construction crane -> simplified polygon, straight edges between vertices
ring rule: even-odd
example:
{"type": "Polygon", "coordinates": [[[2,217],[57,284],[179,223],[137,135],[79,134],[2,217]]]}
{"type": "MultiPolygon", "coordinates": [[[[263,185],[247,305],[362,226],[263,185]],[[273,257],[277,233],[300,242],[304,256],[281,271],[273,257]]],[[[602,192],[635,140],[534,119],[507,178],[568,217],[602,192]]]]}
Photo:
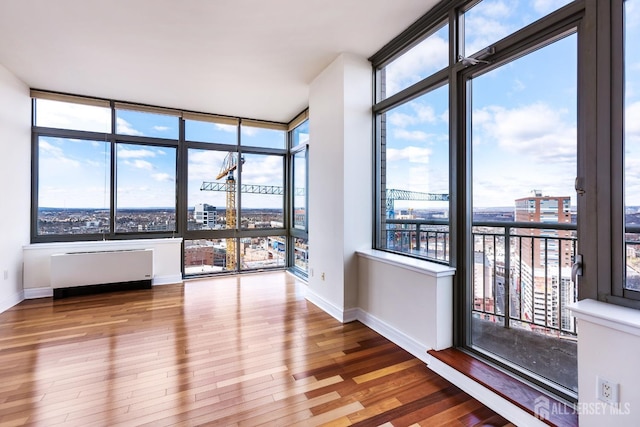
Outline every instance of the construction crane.
{"type": "Polygon", "coordinates": [[[387,216],[389,219],[393,219],[395,215],[395,200],[427,201],[449,201],[449,195],[440,193],[427,193],[395,189],[386,189],[386,206],[387,216]]]}
{"type": "MultiPolygon", "coordinates": [[[[236,192],[237,186],[234,174],[240,164],[244,164],[244,158],[240,157],[240,162],[238,162],[238,153],[230,152],[225,157],[220,171],[216,178],[217,181],[226,176],[226,180],[224,183],[218,182],[210,182],[206,181],[201,184],[200,191],[219,191],[226,192],[226,227],[229,231],[235,229],[237,224],[236,209],[236,192]]],[[[280,186],[273,186],[242,184],[240,190],[243,193],[277,195],[284,195],[284,188],[280,186]]],[[[235,238],[226,238],[226,266],[227,270],[235,270],[236,266],[236,242],[235,238]]],[[[305,188],[295,188],[295,196],[305,196],[305,188]]]]}
{"type": "MultiPolygon", "coordinates": [[[[238,163],[238,153],[230,152],[225,157],[220,171],[216,178],[218,180],[226,176],[226,180],[224,184],[224,191],[226,191],[226,227],[229,231],[235,229],[237,221],[236,214],[236,181],[234,175],[234,171],[238,168],[238,164],[244,162],[244,159],[241,157],[238,163]]],[[[226,238],[226,270],[235,270],[236,266],[236,241],[234,237],[226,238]]]]}

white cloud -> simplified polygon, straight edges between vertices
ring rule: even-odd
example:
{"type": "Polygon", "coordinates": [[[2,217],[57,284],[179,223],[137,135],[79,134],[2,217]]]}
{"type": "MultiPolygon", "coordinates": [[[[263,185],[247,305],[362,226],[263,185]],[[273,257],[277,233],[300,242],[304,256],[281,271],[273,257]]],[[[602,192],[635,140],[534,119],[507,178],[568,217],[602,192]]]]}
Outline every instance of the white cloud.
{"type": "MultiPolygon", "coordinates": [[[[199,182],[206,181],[215,181],[215,179],[221,169],[226,152],[203,150],[190,150],[188,154],[188,172],[190,181],[194,180],[199,182]]],[[[198,189],[200,185],[198,184],[198,189]]]]}
{"type": "Polygon", "coordinates": [[[53,161],[60,167],[78,167],[81,163],[77,161],[65,156],[64,152],[62,148],[54,145],[43,139],[40,139],[39,144],[39,149],[42,154],[45,154],[45,156],[41,156],[41,162],[46,160],[53,161]]]}
{"type": "Polygon", "coordinates": [[[502,1],[495,1],[485,0],[482,4],[482,9],[483,15],[496,19],[500,19],[509,17],[513,8],[508,6],[502,1]]]}
{"type": "Polygon", "coordinates": [[[160,132],[165,132],[171,129],[170,127],[166,126],[161,126],[155,125],[157,126],[153,126],[153,129],[160,132]]]}
{"type": "Polygon", "coordinates": [[[411,131],[404,129],[394,129],[393,134],[395,138],[410,141],[427,141],[430,135],[425,132],[417,130],[411,131]]]}
{"type": "Polygon", "coordinates": [[[555,110],[543,103],[536,103],[530,105],[508,109],[496,106],[488,107],[482,110],[474,112],[474,125],[477,124],[484,133],[484,139],[490,141],[496,141],[499,146],[510,152],[524,154],[533,161],[541,163],[575,162],[577,139],[576,124],[564,121],[569,112],[565,110],[555,110]]]}
{"type": "Polygon", "coordinates": [[[109,108],[105,108],[93,106],[38,99],[37,102],[37,126],[72,129],[100,132],[110,132],[110,112],[109,108]]]}
{"type": "Polygon", "coordinates": [[[258,185],[283,186],[283,165],[282,158],[278,156],[263,156],[245,155],[245,162],[242,167],[242,184],[258,185]]]}
{"type": "Polygon", "coordinates": [[[153,166],[150,162],[143,160],[137,159],[133,161],[125,161],[124,163],[129,166],[139,169],[151,171],[155,169],[154,168],[153,166]]]}
{"type": "Polygon", "coordinates": [[[155,181],[162,182],[173,182],[174,180],[172,176],[166,173],[156,173],[151,175],[151,176],[155,181]]]}
{"type": "Polygon", "coordinates": [[[436,35],[432,35],[385,67],[386,74],[387,96],[394,94],[438,70],[443,68],[448,65],[448,44],[446,40],[436,35]]]}
{"type": "Polygon", "coordinates": [[[426,105],[417,101],[414,101],[408,104],[415,114],[409,114],[402,112],[393,112],[388,114],[388,119],[389,123],[395,126],[403,128],[420,123],[428,123],[433,124],[446,117],[445,121],[448,121],[448,111],[445,111],[445,115],[437,115],[435,111],[431,105],[426,105]]]}
{"type": "Polygon", "coordinates": [[[533,9],[541,15],[545,15],[553,11],[558,9],[564,5],[568,3],[568,0],[533,0],[533,9]]]}
{"type": "Polygon", "coordinates": [[[435,112],[432,106],[428,105],[421,104],[421,103],[416,102],[411,104],[411,107],[416,111],[418,118],[420,122],[435,123],[437,119],[435,112]]]}
{"type": "Polygon", "coordinates": [[[117,118],[117,132],[120,134],[138,136],[142,136],[145,135],[141,132],[133,128],[131,124],[125,120],[121,118],[117,118]]]}
{"type": "Polygon", "coordinates": [[[415,116],[404,113],[394,112],[388,115],[388,121],[391,125],[403,128],[411,125],[416,123],[417,118],[415,116]]]}
{"type": "Polygon", "coordinates": [[[627,106],[625,112],[625,134],[627,138],[640,138],[640,100],[627,106]]]}
{"type": "Polygon", "coordinates": [[[508,24],[506,19],[509,13],[509,8],[500,2],[494,4],[490,3],[485,0],[469,12],[465,18],[465,32],[466,38],[465,55],[469,55],[479,51],[481,49],[490,45],[506,36],[512,32],[514,28],[513,24],[508,24]]]}
{"type": "Polygon", "coordinates": [[[131,158],[140,158],[155,157],[157,152],[147,149],[128,149],[121,146],[118,150],[118,157],[126,159],[131,158]]]}
{"type": "Polygon", "coordinates": [[[388,164],[400,161],[407,160],[411,163],[422,163],[427,164],[432,153],[432,150],[428,148],[412,146],[409,146],[402,149],[388,148],[386,152],[386,159],[388,164]]]}
{"type": "Polygon", "coordinates": [[[253,127],[242,126],[241,129],[241,134],[243,135],[250,136],[254,136],[259,133],[259,128],[253,127]]]}
{"type": "Polygon", "coordinates": [[[233,132],[233,133],[237,132],[237,126],[235,125],[221,124],[215,123],[215,128],[222,131],[227,132],[233,132]]]}

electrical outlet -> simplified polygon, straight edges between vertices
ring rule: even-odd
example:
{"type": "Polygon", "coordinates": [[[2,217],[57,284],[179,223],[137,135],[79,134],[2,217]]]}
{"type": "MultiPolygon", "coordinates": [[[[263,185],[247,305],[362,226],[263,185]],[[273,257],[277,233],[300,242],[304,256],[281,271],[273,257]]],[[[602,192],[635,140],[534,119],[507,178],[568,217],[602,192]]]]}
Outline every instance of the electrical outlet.
{"type": "Polygon", "coordinates": [[[4,279],[4,280],[8,280],[9,274],[8,270],[4,270],[4,275],[3,273],[4,279]]]}
{"type": "Polygon", "coordinates": [[[597,376],[597,386],[596,397],[600,400],[608,403],[615,404],[619,403],[619,384],[597,376]]]}
{"type": "Polygon", "coordinates": [[[324,281],[325,279],[325,274],[323,271],[321,274],[321,280],[324,281]]]}

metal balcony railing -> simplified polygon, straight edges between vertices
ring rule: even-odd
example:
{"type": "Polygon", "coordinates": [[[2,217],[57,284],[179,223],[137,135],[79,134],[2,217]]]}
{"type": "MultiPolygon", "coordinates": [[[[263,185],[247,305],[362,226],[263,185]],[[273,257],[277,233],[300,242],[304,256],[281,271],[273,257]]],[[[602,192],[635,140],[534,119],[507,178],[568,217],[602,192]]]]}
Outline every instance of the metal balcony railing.
{"type": "Polygon", "coordinates": [[[442,262],[449,262],[449,224],[447,220],[392,219],[387,219],[386,224],[385,235],[386,249],[397,252],[405,253],[435,261],[442,262]]]}
{"type": "MultiPolygon", "coordinates": [[[[485,221],[473,223],[473,303],[472,313],[474,317],[502,324],[506,328],[516,327],[565,338],[573,338],[577,335],[575,321],[566,307],[577,299],[576,285],[571,281],[571,269],[577,250],[576,225],[568,223],[545,223],[485,221]]],[[[385,240],[387,250],[405,253],[439,262],[449,262],[449,240],[448,221],[391,219],[386,221],[385,240]]]]}

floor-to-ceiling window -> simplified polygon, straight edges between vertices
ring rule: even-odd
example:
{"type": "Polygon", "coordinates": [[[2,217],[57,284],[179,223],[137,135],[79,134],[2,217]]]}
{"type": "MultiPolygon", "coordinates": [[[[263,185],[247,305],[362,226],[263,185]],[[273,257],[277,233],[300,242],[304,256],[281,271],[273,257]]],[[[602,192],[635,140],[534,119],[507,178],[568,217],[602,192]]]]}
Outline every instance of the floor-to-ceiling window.
{"type": "Polygon", "coordinates": [[[577,399],[576,357],[577,328],[566,306],[580,298],[593,298],[633,306],[637,230],[633,220],[636,193],[634,177],[636,105],[637,44],[637,0],[521,2],[459,0],[441,3],[370,58],[376,72],[374,115],[376,134],[376,248],[451,265],[456,268],[456,345],[568,400],[577,399]],[[449,175],[443,191],[434,175],[444,170],[449,175]],[[420,236],[429,228],[443,232],[431,241],[420,236]],[[443,141],[450,150],[439,153],[436,142],[443,141]],[[620,125],[625,116],[623,151],[620,125]],[[438,202],[433,194],[444,194],[438,202]],[[622,40],[626,41],[623,57],[622,40]]]}
{"type": "Polygon", "coordinates": [[[445,22],[440,22],[407,52],[383,65],[377,72],[377,84],[376,126],[378,137],[377,199],[378,207],[376,244],[379,248],[412,256],[421,257],[446,263],[449,256],[449,97],[448,74],[444,72],[449,63],[448,47],[449,27],[445,22]]]}
{"type": "Polygon", "coordinates": [[[184,272],[185,276],[282,268],[288,265],[290,252],[306,260],[306,236],[300,236],[296,245],[290,247],[291,229],[298,230],[299,226],[288,226],[297,219],[286,211],[290,194],[286,171],[290,162],[295,163],[296,184],[304,197],[304,204],[296,195],[293,204],[306,217],[306,182],[300,182],[301,176],[306,177],[306,168],[299,159],[308,143],[308,121],[294,129],[286,124],[199,113],[33,90],[33,136],[34,155],[32,242],[180,237],[184,240],[184,272]],[[288,145],[290,130],[299,141],[292,147],[288,145]]]}
{"type": "Polygon", "coordinates": [[[308,229],[308,169],[309,147],[310,142],[308,112],[305,111],[290,124],[289,140],[290,148],[290,185],[291,191],[289,209],[290,222],[289,229],[290,238],[289,243],[289,266],[294,273],[304,277],[308,277],[309,252],[308,229]]]}
{"type": "Polygon", "coordinates": [[[508,59],[497,67],[471,74],[465,81],[468,95],[467,113],[470,118],[467,133],[469,139],[472,225],[470,246],[473,266],[467,300],[471,303],[468,345],[479,352],[486,352],[561,387],[577,393],[577,368],[576,325],[566,306],[576,301],[576,287],[570,274],[578,248],[576,231],[578,215],[574,181],[578,173],[577,106],[577,34],[571,33],[559,40],[549,39],[528,54],[508,59]],[[534,346],[545,349],[532,352],[534,346]],[[514,345],[515,341],[526,345],[514,345]]]}

